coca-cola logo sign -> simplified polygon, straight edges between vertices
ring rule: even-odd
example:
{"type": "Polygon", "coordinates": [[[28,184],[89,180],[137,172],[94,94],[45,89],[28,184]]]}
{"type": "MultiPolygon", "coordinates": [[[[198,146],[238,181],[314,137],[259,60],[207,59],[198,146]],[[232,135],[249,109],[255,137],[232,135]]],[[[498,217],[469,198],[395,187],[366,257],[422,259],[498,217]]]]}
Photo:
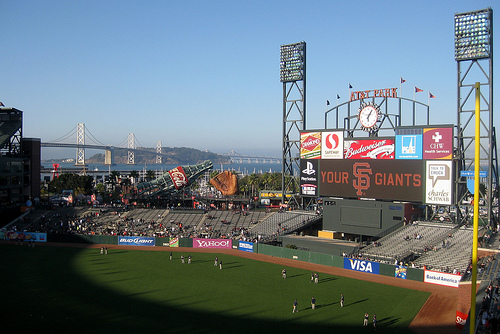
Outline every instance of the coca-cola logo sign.
{"type": "Polygon", "coordinates": [[[182,188],[188,185],[188,179],[181,166],[179,166],[171,170],[169,170],[169,174],[172,180],[174,185],[177,190],[182,188]]]}
{"type": "Polygon", "coordinates": [[[193,239],[193,248],[231,248],[232,246],[232,240],[222,239],[200,239],[197,238],[193,239]]]}

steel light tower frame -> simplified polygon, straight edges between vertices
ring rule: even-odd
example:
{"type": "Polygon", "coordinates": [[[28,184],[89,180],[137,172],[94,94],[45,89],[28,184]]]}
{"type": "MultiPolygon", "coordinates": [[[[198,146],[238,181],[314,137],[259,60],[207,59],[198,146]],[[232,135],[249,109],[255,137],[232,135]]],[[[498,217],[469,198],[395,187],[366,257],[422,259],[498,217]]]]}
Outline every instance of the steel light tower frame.
{"type": "Polygon", "coordinates": [[[306,126],[306,42],[300,42],[294,44],[282,45],[280,48],[280,80],[283,84],[283,126],[282,149],[282,204],[288,201],[289,206],[301,207],[301,202],[299,197],[300,181],[299,183],[300,167],[300,131],[305,130],[306,126]]]}
{"type": "Polygon", "coordinates": [[[135,137],[134,133],[129,133],[128,138],[128,144],[127,164],[131,165],[135,165],[135,137]]]}
{"type": "Polygon", "coordinates": [[[471,195],[467,187],[467,177],[460,176],[463,171],[474,171],[475,121],[475,103],[474,99],[475,83],[479,82],[481,88],[480,133],[480,169],[487,174],[479,180],[486,186],[485,192],[478,195],[487,208],[487,223],[494,226],[499,222],[498,215],[498,167],[495,129],[493,123],[493,13],[491,8],[481,10],[455,14],[455,59],[457,63],[457,116],[456,157],[457,161],[456,180],[456,199],[458,219],[462,222],[466,222],[472,209],[472,204],[468,204],[471,195]],[[466,214],[463,216],[459,207],[466,207],[466,214]]]}

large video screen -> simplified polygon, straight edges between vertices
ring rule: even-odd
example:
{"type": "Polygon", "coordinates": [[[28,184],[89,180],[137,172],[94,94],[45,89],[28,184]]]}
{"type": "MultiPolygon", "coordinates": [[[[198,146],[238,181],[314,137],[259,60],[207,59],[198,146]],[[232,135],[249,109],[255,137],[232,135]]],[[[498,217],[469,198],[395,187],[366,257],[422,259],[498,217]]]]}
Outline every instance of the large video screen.
{"type": "Polygon", "coordinates": [[[334,196],[350,198],[368,198],[417,202],[423,202],[425,181],[424,168],[424,161],[393,160],[327,160],[321,159],[319,167],[319,192],[320,196],[334,196]]]}

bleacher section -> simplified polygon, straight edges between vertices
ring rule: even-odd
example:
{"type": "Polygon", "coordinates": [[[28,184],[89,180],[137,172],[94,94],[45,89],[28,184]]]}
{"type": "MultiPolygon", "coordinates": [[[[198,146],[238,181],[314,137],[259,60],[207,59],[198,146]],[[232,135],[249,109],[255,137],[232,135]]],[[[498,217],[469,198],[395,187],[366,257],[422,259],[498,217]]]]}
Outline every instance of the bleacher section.
{"type": "Polygon", "coordinates": [[[322,217],[309,211],[302,211],[298,210],[296,211],[276,212],[269,216],[261,223],[250,229],[249,234],[252,238],[262,241],[267,241],[276,240],[278,236],[292,233],[300,230],[307,226],[312,224],[322,219],[322,217]]]}

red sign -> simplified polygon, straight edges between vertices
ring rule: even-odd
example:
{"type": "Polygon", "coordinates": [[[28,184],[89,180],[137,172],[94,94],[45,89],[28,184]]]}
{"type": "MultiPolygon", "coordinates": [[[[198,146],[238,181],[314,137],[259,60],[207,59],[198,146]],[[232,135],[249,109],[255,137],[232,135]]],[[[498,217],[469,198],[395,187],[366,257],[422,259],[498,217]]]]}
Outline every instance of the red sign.
{"type": "Polygon", "coordinates": [[[344,159],[394,159],[394,151],[395,143],[394,139],[375,139],[373,140],[354,140],[344,141],[344,159]]]}
{"type": "Polygon", "coordinates": [[[423,159],[453,159],[453,128],[423,128],[423,159]]]}
{"type": "Polygon", "coordinates": [[[168,171],[171,178],[173,182],[175,187],[177,190],[182,188],[188,185],[188,179],[181,166],[180,166],[168,171]]]}
{"type": "Polygon", "coordinates": [[[461,329],[463,329],[465,324],[468,317],[468,314],[466,314],[457,310],[456,313],[456,328],[461,329]]]}

